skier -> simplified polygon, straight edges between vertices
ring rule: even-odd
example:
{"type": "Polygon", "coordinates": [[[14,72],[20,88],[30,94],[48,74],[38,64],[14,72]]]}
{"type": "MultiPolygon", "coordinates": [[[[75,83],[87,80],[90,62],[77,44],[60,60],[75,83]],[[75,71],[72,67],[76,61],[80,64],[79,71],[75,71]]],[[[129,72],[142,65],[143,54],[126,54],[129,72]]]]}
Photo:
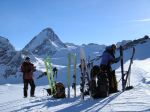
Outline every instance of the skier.
{"type": "Polygon", "coordinates": [[[24,62],[22,63],[21,68],[22,73],[23,71],[23,75],[24,89],[24,98],[28,97],[27,96],[28,85],[29,83],[31,87],[30,94],[31,97],[36,97],[34,96],[35,88],[35,84],[33,78],[33,72],[36,70],[34,65],[30,62],[30,58],[28,57],[26,57],[24,62]]]}
{"type": "Polygon", "coordinates": [[[113,93],[118,91],[116,78],[115,74],[115,70],[112,70],[112,69],[111,65],[120,61],[121,57],[116,58],[115,56],[116,46],[117,45],[113,44],[110,46],[106,47],[105,51],[103,52],[101,61],[100,68],[103,73],[106,73],[109,81],[109,93],[113,93]]]}

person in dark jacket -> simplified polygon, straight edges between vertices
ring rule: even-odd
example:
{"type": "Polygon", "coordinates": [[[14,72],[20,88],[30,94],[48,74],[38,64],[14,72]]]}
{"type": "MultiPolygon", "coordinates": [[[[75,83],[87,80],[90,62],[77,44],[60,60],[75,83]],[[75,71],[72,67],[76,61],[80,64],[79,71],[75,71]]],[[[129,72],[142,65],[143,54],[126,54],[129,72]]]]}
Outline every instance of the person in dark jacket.
{"type": "Polygon", "coordinates": [[[33,73],[35,70],[35,66],[30,62],[30,58],[28,57],[26,57],[24,62],[22,63],[21,68],[22,73],[23,71],[23,75],[24,89],[24,98],[28,97],[27,96],[28,85],[29,83],[31,87],[30,94],[31,97],[34,97],[35,88],[35,84],[33,78],[33,73]]]}
{"type": "Polygon", "coordinates": [[[102,71],[103,72],[107,73],[107,74],[109,81],[109,92],[112,93],[118,91],[117,87],[117,83],[115,73],[114,69],[113,71],[111,65],[120,61],[120,57],[116,58],[115,56],[116,46],[117,45],[113,44],[110,46],[106,47],[106,48],[102,55],[102,59],[101,61],[100,68],[102,71]]]}

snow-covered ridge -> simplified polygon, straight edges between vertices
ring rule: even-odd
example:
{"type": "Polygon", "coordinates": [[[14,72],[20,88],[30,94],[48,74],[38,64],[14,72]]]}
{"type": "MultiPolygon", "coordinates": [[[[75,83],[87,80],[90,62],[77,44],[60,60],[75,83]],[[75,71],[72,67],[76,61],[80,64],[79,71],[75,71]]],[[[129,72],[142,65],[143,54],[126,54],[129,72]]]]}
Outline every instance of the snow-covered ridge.
{"type": "Polygon", "coordinates": [[[124,46],[124,49],[128,49],[132,47],[137,45],[146,43],[150,40],[149,36],[146,35],[142,38],[141,38],[134,40],[123,40],[122,42],[118,42],[117,45],[118,49],[120,45],[124,46]]]}

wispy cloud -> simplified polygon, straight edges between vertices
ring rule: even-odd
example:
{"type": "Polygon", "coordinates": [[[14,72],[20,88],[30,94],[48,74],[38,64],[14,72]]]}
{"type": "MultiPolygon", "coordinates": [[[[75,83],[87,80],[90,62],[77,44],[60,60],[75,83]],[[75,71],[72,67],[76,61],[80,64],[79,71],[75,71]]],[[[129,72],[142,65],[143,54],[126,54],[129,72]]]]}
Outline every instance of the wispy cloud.
{"type": "Polygon", "coordinates": [[[134,20],[137,22],[150,22],[150,18],[147,18],[145,19],[134,20]]]}

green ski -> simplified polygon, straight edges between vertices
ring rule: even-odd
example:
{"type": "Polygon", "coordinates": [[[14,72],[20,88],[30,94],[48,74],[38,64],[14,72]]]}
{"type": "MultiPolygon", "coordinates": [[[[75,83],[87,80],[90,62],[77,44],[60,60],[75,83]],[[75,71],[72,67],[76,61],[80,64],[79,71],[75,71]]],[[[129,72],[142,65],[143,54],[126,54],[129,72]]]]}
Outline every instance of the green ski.
{"type": "Polygon", "coordinates": [[[56,92],[55,82],[53,73],[52,68],[51,59],[50,58],[46,58],[45,61],[46,70],[49,83],[49,84],[51,91],[51,92],[54,96],[56,92]]]}

